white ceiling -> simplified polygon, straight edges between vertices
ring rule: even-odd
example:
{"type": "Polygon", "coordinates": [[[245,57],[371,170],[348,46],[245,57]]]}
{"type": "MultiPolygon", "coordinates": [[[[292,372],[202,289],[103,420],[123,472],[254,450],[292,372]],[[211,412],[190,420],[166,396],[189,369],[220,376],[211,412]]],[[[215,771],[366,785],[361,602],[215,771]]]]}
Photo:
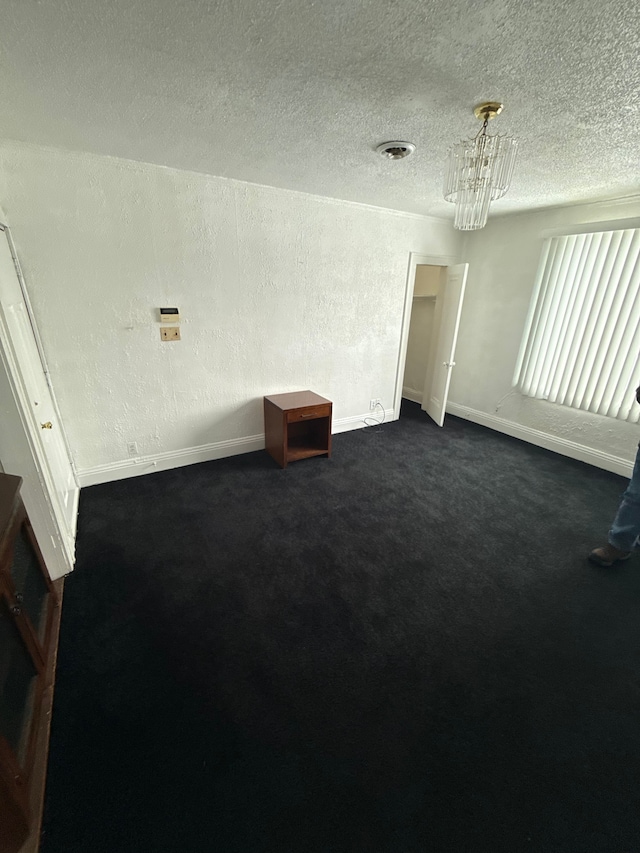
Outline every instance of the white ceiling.
{"type": "Polygon", "coordinates": [[[638,129],[640,122],[640,3],[632,0],[230,0],[3,0],[0,21],[0,135],[6,138],[74,150],[106,154],[414,212],[451,215],[453,208],[441,199],[443,164],[448,144],[479,129],[471,108],[484,99],[500,99],[506,107],[491,129],[519,137],[522,147],[512,187],[505,199],[493,205],[493,213],[640,192],[638,129]],[[373,152],[377,143],[402,138],[416,143],[417,153],[404,161],[388,161],[373,152]]]}

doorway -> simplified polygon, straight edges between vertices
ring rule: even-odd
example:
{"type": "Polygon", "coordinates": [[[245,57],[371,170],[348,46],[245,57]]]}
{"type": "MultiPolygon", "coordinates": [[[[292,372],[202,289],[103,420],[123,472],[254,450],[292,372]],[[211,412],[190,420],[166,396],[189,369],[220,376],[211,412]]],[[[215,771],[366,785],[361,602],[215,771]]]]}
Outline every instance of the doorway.
{"type": "Polygon", "coordinates": [[[401,397],[416,402],[439,426],[443,426],[452,370],[455,366],[455,349],[469,264],[437,263],[438,260],[412,254],[410,260],[399,365],[397,394],[398,412],[401,397]]]}
{"type": "Polygon", "coordinates": [[[447,268],[443,266],[420,264],[416,266],[408,338],[402,392],[402,397],[422,405],[426,379],[432,368],[432,352],[437,298],[440,291],[441,279],[447,268]]]}

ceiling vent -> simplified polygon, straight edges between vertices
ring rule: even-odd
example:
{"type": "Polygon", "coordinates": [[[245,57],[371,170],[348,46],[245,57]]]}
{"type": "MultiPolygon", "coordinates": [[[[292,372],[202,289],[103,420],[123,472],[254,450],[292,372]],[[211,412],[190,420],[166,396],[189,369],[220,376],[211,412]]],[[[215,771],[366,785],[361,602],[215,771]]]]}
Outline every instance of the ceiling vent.
{"type": "Polygon", "coordinates": [[[407,157],[415,151],[415,145],[406,141],[388,141],[377,146],[376,152],[388,159],[398,160],[407,157]]]}

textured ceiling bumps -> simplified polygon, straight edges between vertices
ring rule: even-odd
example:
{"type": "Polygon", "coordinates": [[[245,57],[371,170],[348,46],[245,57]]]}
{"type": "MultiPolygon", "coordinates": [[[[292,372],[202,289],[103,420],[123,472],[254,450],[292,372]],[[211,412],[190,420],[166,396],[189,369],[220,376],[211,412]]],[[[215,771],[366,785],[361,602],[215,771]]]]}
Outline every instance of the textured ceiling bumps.
{"type": "Polygon", "coordinates": [[[507,106],[493,128],[521,138],[521,154],[511,192],[493,207],[495,212],[639,193],[637,130],[640,113],[640,65],[637,60],[640,5],[634,0],[488,0],[400,0],[316,0],[220,0],[113,0],[101,4],[78,0],[4,0],[0,36],[3,86],[0,102],[0,135],[13,140],[127,158],[419,213],[452,214],[441,196],[443,162],[448,144],[479,129],[471,108],[482,99],[501,99],[507,106]],[[413,157],[394,163],[375,154],[376,145],[388,139],[408,139],[418,146],[413,157]]]}

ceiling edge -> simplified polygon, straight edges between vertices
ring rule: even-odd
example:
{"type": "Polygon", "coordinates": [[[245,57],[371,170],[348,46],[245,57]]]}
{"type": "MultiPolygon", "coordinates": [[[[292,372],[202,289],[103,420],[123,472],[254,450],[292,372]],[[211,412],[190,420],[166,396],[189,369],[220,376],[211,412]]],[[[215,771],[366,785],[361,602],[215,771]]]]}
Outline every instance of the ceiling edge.
{"type": "Polygon", "coordinates": [[[0,136],[0,147],[5,146],[47,152],[56,155],[101,161],[107,160],[133,170],[138,170],[143,167],[157,169],[172,173],[191,176],[269,190],[307,198],[326,204],[341,205],[422,221],[426,220],[438,223],[452,224],[453,216],[449,217],[430,214],[422,214],[393,208],[389,208],[351,200],[321,195],[274,185],[255,182],[188,169],[183,169],[171,166],[98,153],[38,144],[0,136]]]}

